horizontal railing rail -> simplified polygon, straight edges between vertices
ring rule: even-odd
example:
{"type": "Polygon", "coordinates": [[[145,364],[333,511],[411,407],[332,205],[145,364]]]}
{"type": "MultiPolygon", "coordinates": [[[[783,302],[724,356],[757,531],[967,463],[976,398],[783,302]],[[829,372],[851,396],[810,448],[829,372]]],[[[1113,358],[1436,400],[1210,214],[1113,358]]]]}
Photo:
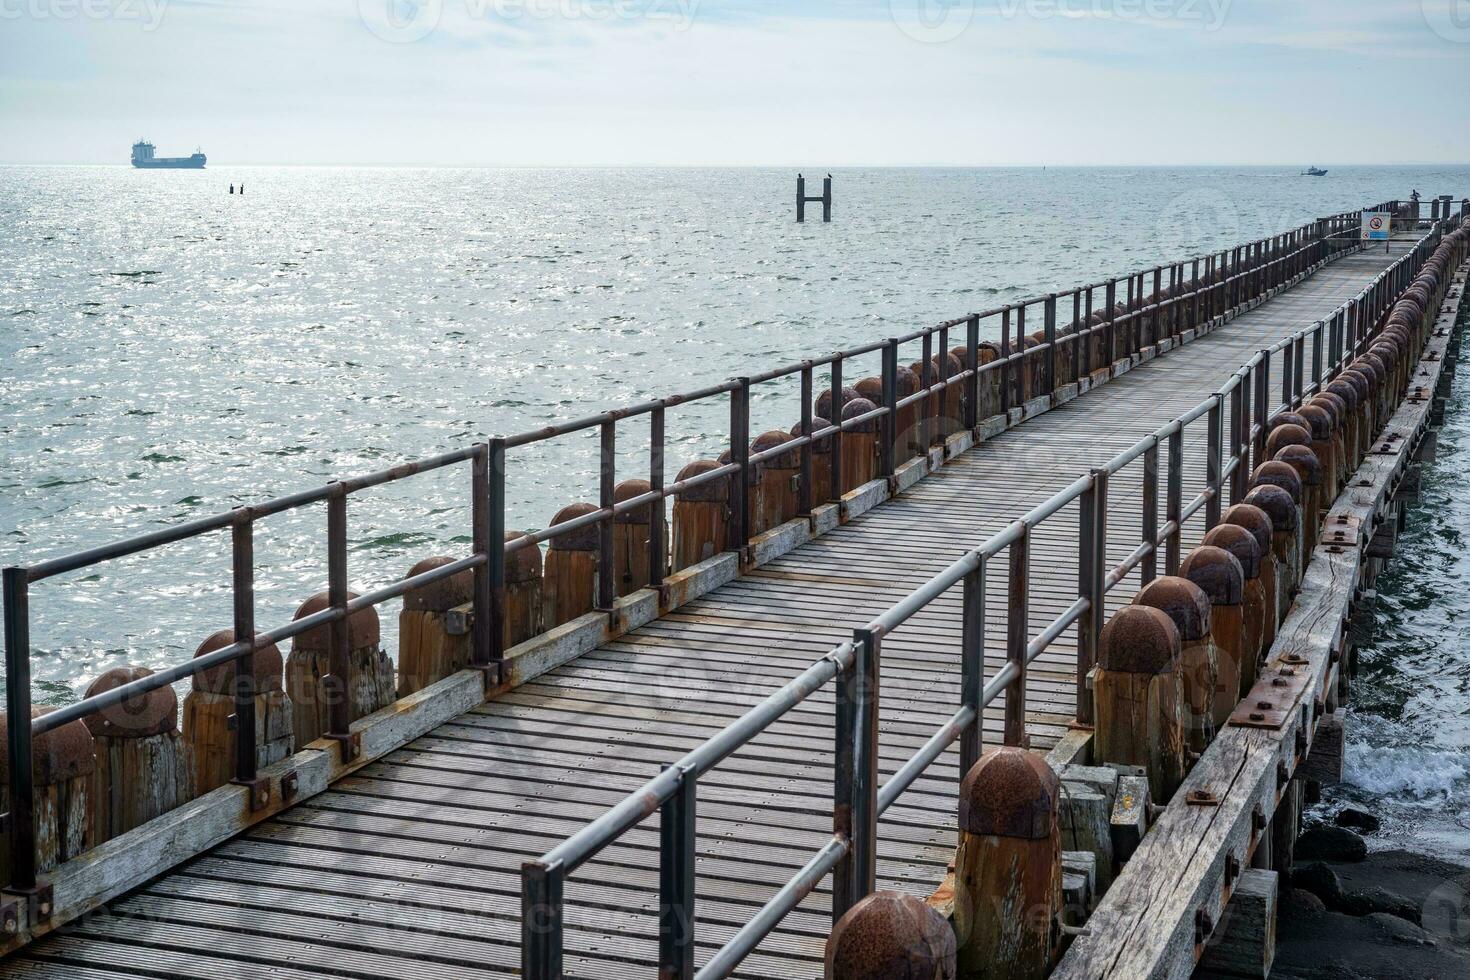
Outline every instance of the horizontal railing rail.
{"type": "MultiPolygon", "coordinates": [[[[235,702],[235,782],[250,785],[257,780],[253,655],[268,646],[325,625],[328,631],[328,679],[346,681],[350,660],[347,616],[467,571],[473,575],[470,664],[496,680],[505,655],[503,629],[507,555],[596,525],[601,555],[612,554],[613,521],[620,515],[654,503],[649,542],[652,588],[662,584],[667,566],[663,503],[714,480],[730,480],[732,547],[743,551],[751,540],[750,483],[755,466],[782,453],[800,451],[800,513],[810,514],[814,506],[811,473],[816,452],[830,453],[832,500],[844,494],[841,446],[844,435],[876,421],[881,425],[879,477],[892,477],[899,462],[896,418],[900,409],[913,406],[930,432],[943,436],[944,395],[955,385],[966,385],[968,415],[962,425],[974,429],[979,379],[999,373],[1000,411],[1008,412],[1032,398],[1050,398],[1073,379],[1220,316],[1357,245],[1345,240],[1363,212],[1350,210],[1235,248],[1004,306],[757,374],[468,446],[61,557],[3,570],[9,809],[10,879],[4,890],[33,894],[37,884],[34,831],[35,790],[31,748],[34,737],[168,684],[230,664],[235,702]],[[226,533],[230,537],[233,644],[19,724],[32,715],[30,586],[64,574],[206,535],[226,533]],[[348,585],[348,501],[354,494],[467,463],[471,501],[470,555],[354,597],[348,585]],[[593,511],[507,541],[506,461],[507,451],[594,429],[600,434],[599,499],[593,511]],[[270,630],[258,631],[255,619],[255,525],[268,517],[317,505],[327,509],[327,608],[270,630]],[[725,396],[730,401],[729,463],[689,479],[665,482],[664,416],[668,408],[725,396]],[[760,454],[750,452],[751,387],[796,376],[802,397],[800,436],[760,454]],[[649,490],[631,499],[614,500],[618,423],[644,416],[650,421],[649,490]],[[882,404],[845,418],[844,363],[872,353],[882,353],[882,404]],[[898,393],[900,348],[916,342],[922,346],[917,392],[898,393]],[[816,422],[812,403],[818,367],[827,369],[834,418],[816,422]],[[960,370],[950,370],[951,331],[966,333],[960,370]],[[1059,323],[1058,303],[1071,296],[1072,321],[1059,323]],[[1103,354],[1094,365],[1087,341],[1103,337],[1103,354]],[[998,341],[981,341],[985,327],[997,327],[998,341]],[[1042,328],[1027,335],[1027,317],[1042,328]]],[[[345,757],[352,753],[350,699],[333,698],[325,737],[340,742],[345,757]]],[[[596,609],[611,611],[615,596],[612,561],[600,561],[597,570],[596,609]]],[[[1399,210],[1396,201],[1372,209],[1399,210]]]]}
{"type": "Polygon", "coordinates": [[[1395,301],[1438,243],[1444,224],[1437,221],[1426,235],[1354,297],[1327,316],[1254,354],[1207,398],[1039,504],[871,620],[772,695],[655,776],[586,827],[522,868],[522,975],[533,980],[561,978],[565,884],[568,877],[628,831],[657,812],[660,824],[659,977],[725,978],[831,873],[833,922],[876,887],[877,819],[957,740],[961,779],[981,754],[984,710],[1004,696],[1003,743],[1024,746],[1027,667],[1070,629],[1077,629],[1075,679],[1078,722],[1091,723],[1086,681],[1094,665],[1107,594],[1138,568],[1144,584],[1158,575],[1161,549],[1165,575],[1177,571],[1185,524],[1204,510],[1206,531],[1219,523],[1224,496],[1236,503],[1246,496],[1249,470],[1264,461],[1265,437],[1272,417],[1301,404],[1367,349],[1395,301]],[[833,835],[696,973],[695,926],[696,793],[698,780],[828,683],[835,685],[833,835]],[[883,639],[956,586],[962,586],[959,663],[961,703],[945,723],[882,784],[878,785],[879,666],[883,639]],[[1034,635],[1030,632],[1029,540],[1037,527],[1077,503],[1077,597],[1034,635]],[[1143,459],[1142,539],[1119,565],[1108,566],[1109,484],[1143,459]],[[1005,663],[985,679],[986,580],[989,560],[1007,554],[1005,663]],[[1207,426],[1203,490],[1186,502],[1183,498],[1184,436],[1202,418],[1207,426]],[[1159,489],[1159,448],[1167,451],[1166,486],[1159,489]],[[1280,363],[1283,382],[1279,390],[1271,386],[1273,359],[1280,363]],[[1313,353],[1309,371],[1303,353],[1309,344],[1313,353]],[[1167,520],[1158,523],[1161,495],[1167,520]]]}

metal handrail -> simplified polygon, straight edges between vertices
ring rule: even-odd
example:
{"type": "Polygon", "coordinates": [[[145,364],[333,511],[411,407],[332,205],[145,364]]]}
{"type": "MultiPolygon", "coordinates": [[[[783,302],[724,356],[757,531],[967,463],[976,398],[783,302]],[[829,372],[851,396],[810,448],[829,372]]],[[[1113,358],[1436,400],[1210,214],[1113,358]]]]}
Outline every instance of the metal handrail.
{"type": "MultiPolygon", "coordinates": [[[[841,444],[844,433],[878,419],[884,430],[883,475],[892,475],[897,461],[894,445],[897,408],[929,400],[937,418],[944,390],[962,381],[971,385],[970,413],[974,414],[975,386],[982,375],[1001,371],[1002,404],[1008,409],[1012,386],[1021,393],[1025,369],[1039,362],[1044,369],[1041,395],[1058,390],[1058,354],[1065,344],[1079,354],[1079,377],[1086,358],[1085,338],[1104,332],[1110,358],[1118,353],[1114,335],[1121,325],[1131,332],[1130,352],[1182,331],[1187,302],[1195,326],[1335,255],[1328,236],[1350,227],[1361,212],[1344,212],[1250,244],[1168,266],[1170,295],[1162,300],[1164,266],[1153,267],[1153,293],[1147,292],[1146,271],[1127,275],[1127,310],[1117,312],[1117,279],[1106,282],[1107,321],[1088,327],[1095,286],[1073,290],[1074,324],[1057,332],[1057,292],[747,377],[487,441],[27,566],[8,567],[3,572],[4,622],[8,717],[20,720],[31,716],[29,585],[71,571],[227,529],[231,539],[234,642],[218,651],[9,728],[12,890],[29,891],[36,883],[32,822],[34,799],[31,744],[34,737],[148,691],[231,662],[236,714],[236,782],[256,780],[253,653],[322,625],[328,629],[328,670],[345,677],[349,662],[347,616],[468,569],[473,574],[471,665],[492,670],[503,660],[502,612],[507,554],[597,524],[603,554],[612,552],[612,522],[620,514],[680,495],[698,484],[721,478],[732,479],[732,538],[739,548],[750,540],[749,484],[754,466],[774,455],[800,449],[802,473],[807,476],[817,444],[830,439],[833,497],[841,493],[841,444]],[[358,597],[349,597],[347,577],[347,500],[354,493],[464,463],[471,464],[471,555],[358,597]],[[597,510],[506,542],[506,450],[596,428],[601,434],[600,502],[597,510]],[[255,630],[253,525],[269,516],[324,502],[327,508],[328,608],[265,633],[255,630]],[[731,462],[718,470],[665,485],[663,469],[663,418],[667,408],[722,395],[731,396],[731,462]],[[749,453],[751,386],[795,375],[801,376],[803,436],[766,453],[749,453]],[[651,419],[650,490],[632,500],[613,501],[616,423],[643,415],[651,419]],[[885,403],[853,419],[842,419],[844,360],[882,351],[885,403]],[[901,343],[923,341],[921,392],[900,402],[894,385],[901,343]],[[830,366],[835,421],[812,433],[811,398],[816,366],[830,366]],[[979,365],[980,321],[999,317],[1001,358],[979,365]],[[947,355],[950,331],[964,326],[969,367],[950,374],[947,355]],[[1027,348],[1024,332],[1027,308],[1042,307],[1044,341],[1027,348]],[[1190,292],[1183,292],[1186,264],[1191,267],[1190,292]],[[935,340],[939,343],[937,376],[933,364],[935,340]],[[1015,352],[1010,351],[1012,321],[1015,325],[1015,352]]],[[[661,584],[665,568],[662,506],[656,508],[649,539],[653,586],[661,584]]],[[[333,703],[326,733],[349,751],[350,703],[340,698],[333,703]]],[[[598,562],[597,608],[610,609],[613,603],[612,561],[598,562]]],[[[801,479],[801,511],[812,510],[811,479],[801,479]]]]}
{"type": "MultiPolygon", "coordinates": [[[[609,811],[523,869],[522,975],[537,980],[560,977],[564,879],[653,812],[660,812],[660,975],[714,980],[729,974],[830,873],[839,874],[833,890],[833,921],[872,889],[877,818],[955,741],[962,740],[961,778],[978,755],[984,709],[1006,693],[1006,744],[1021,744],[1027,665],[1074,625],[1079,627],[1077,676],[1079,721],[1083,715],[1082,685],[1094,662],[1104,596],[1145,559],[1166,548],[1170,575],[1175,571],[1184,524],[1205,507],[1207,528],[1219,523],[1219,502],[1227,489],[1239,501],[1252,453],[1260,463],[1270,416],[1293,407],[1359,355],[1442,231],[1438,224],[1409,251],[1336,311],[1255,354],[1209,397],[1041,503],[890,606],[787,685],[637,789],[609,811]],[[694,785],[699,777],[750,742],[787,711],[830,681],[838,682],[837,733],[851,731],[858,751],[847,750],[839,736],[834,806],[835,835],[695,975],[693,952],[694,785]],[[877,661],[882,638],[960,583],[964,583],[961,651],[964,703],[877,791],[877,661]],[[1178,515],[1150,534],[1120,566],[1106,568],[1107,482],[1141,457],[1156,453],[1161,441],[1171,444],[1169,511],[1178,515]],[[1079,596],[1033,638],[1027,638],[1027,541],[1033,529],[1078,499],[1083,501],[1079,526],[1079,596]],[[986,562],[1009,549],[1011,556],[1006,664],[983,685],[986,562]],[[1183,432],[1202,417],[1210,421],[1206,487],[1185,506],[1179,476],[1183,432]],[[1273,407],[1269,381],[1272,355],[1301,347],[1310,339],[1319,356],[1313,360],[1311,388],[1291,376],[1273,407]],[[1330,325],[1347,312],[1362,329],[1355,338],[1334,332],[1330,362],[1319,355],[1330,325]],[[1224,405],[1234,395],[1230,439],[1224,442],[1224,405]],[[1251,422],[1245,406],[1250,389],[1258,393],[1251,422]],[[844,772],[844,761],[856,768],[861,755],[864,772],[844,772]],[[867,868],[847,867],[865,859],[867,868]]],[[[1156,508],[1158,487],[1147,479],[1144,506],[1156,508]]]]}

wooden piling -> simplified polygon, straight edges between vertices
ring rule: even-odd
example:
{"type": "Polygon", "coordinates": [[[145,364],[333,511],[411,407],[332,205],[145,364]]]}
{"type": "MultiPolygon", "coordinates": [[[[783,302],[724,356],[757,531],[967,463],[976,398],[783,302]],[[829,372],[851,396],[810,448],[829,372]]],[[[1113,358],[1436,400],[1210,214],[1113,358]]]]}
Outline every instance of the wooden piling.
{"type": "MultiPolygon", "coordinates": [[[[1319,403],[1301,406],[1299,413],[1308,424],[1311,437],[1310,447],[1318,460],[1321,477],[1321,490],[1322,508],[1324,512],[1336,500],[1340,492],[1332,435],[1333,427],[1332,414],[1319,403]]],[[[1309,536],[1308,541],[1317,540],[1309,536]]]]}
{"type": "MultiPolygon", "coordinates": [[[[543,561],[539,544],[531,543],[507,554],[505,560],[505,597],[502,630],[503,646],[507,650],[544,632],[543,561]]],[[[505,545],[529,536],[525,532],[510,531],[505,533],[505,545]]]]}
{"type": "MultiPolygon", "coordinates": [[[[899,408],[896,414],[895,446],[898,463],[923,453],[926,448],[919,420],[920,402],[915,402],[899,408]]],[[[910,368],[900,365],[896,372],[896,396],[900,401],[918,393],[920,389],[919,377],[910,368]]],[[[881,399],[868,399],[880,405],[881,399]]]]}
{"type": "MultiPolygon", "coordinates": [[[[730,480],[718,478],[681,492],[675,500],[672,510],[673,571],[681,571],[728,549],[728,533],[730,480]]],[[[714,460],[698,460],[687,465],[679,471],[676,481],[689,480],[719,468],[720,464],[714,460]]]]}
{"type": "Polygon", "coordinates": [[[1215,980],[1219,978],[1248,978],[1264,980],[1270,976],[1274,961],[1279,891],[1279,875],[1273,871],[1250,868],[1242,870],[1218,926],[1206,945],[1194,975],[1197,980],[1215,980]]]}
{"type": "MultiPolygon", "coordinates": [[[[397,697],[406,697],[466,667],[471,661],[471,634],[463,631],[451,633],[448,621],[448,611],[471,601],[473,593],[473,571],[466,570],[451,577],[405,593],[401,615],[397,683],[397,697]]],[[[432,557],[419,562],[410,568],[406,577],[412,577],[452,563],[454,559],[447,557],[432,557]]]]}
{"type": "MultiPolygon", "coordinates": [[[[600,542],[600,531],[595,523],[550,539],[545,557],[543,587],[544,613],[543,620],[548,630],[595,610],[600,542]]],[[[576,503],[564,507],[555,514],[551,522],[553,526],[594,512],[599,508],[589,503],[576,503]]]]}
{"type": "Polygon", "coordinates": [[[1329,412],[1332,417],[1333,458],[1334,462],[1335,484],[1339,491],[1346,486],[1352,471],[1348,418],[1346,406],[1342,398],[1329,392],[1324,391],[1313,397],[1309,404],[1318,406],[1329,412]]]}
{"type": "MultiPolygon", "coordinates": [[[[93,738],[96,761],[88,796],[95,844],[100,845],[188,802],[194,796],[193,769],[189,749],[178,729],[178,700],[172,687],[165,686],[129,699],[83,719],[93,738]]],[[[83,695],[89,698],[153,674],[147,667],[114,667],[97,678],[83,695]]]]}
{"type": "MultiPolygon", "coordinates": [[[[754,523],[753,534],[761,534],[794,519],[799,512],[800,453],[792,451],[779,454],[756,465],[751,490],[753,497],[751,511],[754,523]]],[[[752,454],[764,452],[789,442],[793,437],[779,429],[763,433],[752,442],[752,454]]]]}
{"type": "Polygon", "coordinates": [[[1261,578],[1261,548],[1255,536],[1248,530],[1235,524],[1221,523],[1206,534],[1201,544],[1226,550],[1240,563],[1244,577],[1242,609],[1242,653],[1239,690],[1236,698],[1244,698],[1255,683],[1269,648],[1264,643],[1266,623],[1273,607],[1268,605],[1265,588],[1261,578]]]}
{"type": "Polygon", "coordinates": [[[1174,621],[1161,610],[1148,606],[1129,606],[1115,612],[1102,631],[1097,669],[1094,678],[1095,726],[1093,741],[1094,762],[1141,766],[1147,771],[1152,797],[1162,803],[1170,799],[1187,774],[1184,710],[1185,694],[1179,659],[1182,644],[1174,621]]]}
{"type": "MultiPolygon", "coordinates": [[[[841,448],[842,463],[843,493],[848,492],[874,479],[878,471],[878,435],[881,419],[873,418],[844,431],[841,448]]],[[[845,403],[842,413],[844,423],[874,410],[878,407],[862,397],[845,403]]]]}
{"type": "Polygon", "coordinates": [[[1272,552],[1277,561],[1277,608],[1278,624],[1290,610],[1301,575],[1299,538],[1300,534],[1300,515],[1296,502],[1288,491],[1277,484],[1257,485],[1247,496],[1244,502],[1262,509],[1272,521],[1272,552]]]}
{"type": "MultiPolygon", "coordinates": [[[[976,420],[983,423],[987,419],[1000,414],[1002,402],[1001,386],[1003,372],[997,368],[981,373],[977,383],[978,393],[976,420]]],[[[981,342],[977,349],[979,369],[1000,359],[1001,351],[999,345],[992,342],[981,342]]]]}
{"type": "MultiPolygon", "coordinates": [[[[83,721],[75,721],[35,737],[32,742],[33,806],[36,871],[44,875],[94,846],[92,794],[96,767],[94,739],[83,721]]],[[[0,740],[0,806],[8,815],[13,814],[9,793],[9,768],[8,739],[0,740]]],[[[10,830],[9,817],[0,827],[0,881],[11,882],[10,830]]],[[[56,709],[46,706],[33,706],[32,718],[39,717],[56,709]]],[[[9,717],[0,712],[0,731],[8,732],[9,717]]]]}
{"type": "Polygon", "coordinates": [[[1004,746],[988,749],[964,777],[959,793],[959,841],[956,854],[954,928],[957,937],[959,976],[1011,980],[1041,980],[1056,963],[1060,945],[1058,914],[1062,905],[1060,836],[1058,818],[1060,782],[1042,756],[1018,747],[1004,746]]]}
{"type": "Polygon", "coordinates": [[[1160,576],[1143,588],[1133,600],[1134,604],[1161,610],[1173,620],[1182,642],[1179,659],[1184,693],[1184,722],[1189,750],[1196,755],[1201,754],[1213,739],[1216,729],[1215,694],[1218,683],[1220,654],[1211,635],[1211,602],[1202,589],[1187,579],[1175,576],[1160,576]]]}
{"type": "MultiPolygon", "coordinates": [[[[617,596],[626,596],[648,586],[652,579],[650,547],[651,525],[654,505],[647,504],[617,515],[614,519],[613,538],[614,583],[617,596]]],[[[634,479],[620,482],[614,489],[614,504],[622,503],[651,492],[651,484],[648,480],[634,479]]]]}
{"type": "MultiPolygon", "coordinates": [[[[812,487],[810,496],[811,506],[818,506],[833,498],[832,473],[831,436],[818,438],[812,445],[812,487]]],[[[830,427],[832,423],[824,416],[814,416],[811,420],[811,432],[819,432],[830,427]]],[[[807,434],[799,421],[790,429],[792,437],[797,437],[807,434]]]]}
{"type": "Polygon", "coordinates": [[[879,891],[858,902],[839,919],[827,940],[824,961],[824,980],[953,980],[956,976],[957,945],[954,932],[949,923],[938,911],[916,897],[891,891],[879,891]]]}
{"type": "Polygon", "coordinates": [[[1255,655],[1247,649],[1244,622],[1244,571],[1235,556],[1222,548],[1202,545],[1189,553],[1180,564],[1179,575],[1195,583],[1206,593],[1211,603],[1211,636],[1219,653],[1217,679],[1213,703],[1215,730],[1219,731],[1226,725],[1241,697],[1242,676],[1249,672],[1248,659],[1253,662],[1255,655]]]}
{"type": "MultiPolygon", "coordinates": [[[[330,627],[323,624],[294,637],[285,671],[287,693],[292,703],[296,746],[299,751],[329,731],[331,705],[334,695],[324,679],[330,676],[330,627]]],[[[395,688],[392,662],[380,645],[380,623],[375,609],[365,608],[349,615],[346,621],[349,651],[349,672],[346,682],[350,719],[355,720],[393,703],[395,688]]],[[[322,592],[310,598],[299,607],[293,618],[297,621],[331,606],[328,593],[322,592]]],[[[358,594],[348,591],[348,600],[356,598],[358,594]]]]}
{"type": "MultiPolygon", "coordinates": [[[[182,731],[193,763],[194,795],[202,795],[230,782],[236,776],[236,752],[234,664],[224,664],[194,675],[183,705],[182,731]]],[[[255,651],[252,656],[255,728],[255,764],[260,769],[291,755],[295,747],[293,713],[283,685],[283,659],[274,643],[255,651]]],[[[235,643],[234,631],[227,628],[211,635],[195,650],[195,659],[235,643]]]]}
{"type": "MultiPolygon", "coordinates": [[[[1319,540],[1322,528],[1322,518],[1331,501],[1324,501],[1322,471],[1318,457],[1309,445],[1287,445],[1274,455],[1273,460],[1290,466],[1297,472],[1302,488],[1301,512],[1302,520],[1302,533],[1301,538],[1303,547],[1319,540]]],[[[1303,551],[1302,560],[1307,560],[1309,548],[1303,551]]]]}

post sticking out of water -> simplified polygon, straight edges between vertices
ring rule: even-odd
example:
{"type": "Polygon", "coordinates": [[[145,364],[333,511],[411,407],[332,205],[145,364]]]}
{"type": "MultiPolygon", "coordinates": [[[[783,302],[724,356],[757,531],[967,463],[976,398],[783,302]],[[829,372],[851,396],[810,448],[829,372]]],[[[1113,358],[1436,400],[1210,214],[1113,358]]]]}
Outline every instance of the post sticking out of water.
{"type": "Polygon", "coordinates": [[[830,223],[832,219],[832,178],[829,173],[823,180],[823,193],[819,196],[808,196],[806,192],[806,180],[804,175],[799,174],[797,180],[797,223],[805,223],[806,204],[820,202],[823,206],[823,223],[830,223]]]}

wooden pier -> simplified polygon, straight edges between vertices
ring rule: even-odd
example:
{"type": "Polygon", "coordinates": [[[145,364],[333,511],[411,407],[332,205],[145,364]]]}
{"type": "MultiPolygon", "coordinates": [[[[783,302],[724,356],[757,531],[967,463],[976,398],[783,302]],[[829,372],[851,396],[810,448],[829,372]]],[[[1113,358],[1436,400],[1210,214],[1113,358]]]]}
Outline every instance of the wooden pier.
{"type": "MultiPolygon", "coordinates": [[[[1451,225],[1448,206],[1441,221],[1400,229],[1391,253],[1357,248],[1352,212],[1256,251],[1263,259],[1211,280],[1214,258],[1186,263],[1107,285],[1107,299],[1134,307],[1120,322],[1098,286],[1077,292],[1071,327],[1050,296],[1040,345],[1012,344],[1010,307],[1001,361],[924,368],[918,410],[941,412],[946,391],[963,390],[970,415],[860,486],[730,550],[578,616],[360,717],[286,757],[219,788],[44,873],[6,907],[16,925],[0,975],[24,978],[385,978],[561,976],[591,979],[661,976],[819,977],[833,918],[875,888],[910,894],[942,909],[956,845],[957,788],[980,749],[1005,743],[1047,753],[1054,768],[1090,761],[1090,671],[1102,622],[1156,575],[1170,574],[1246,489],[1273,414],[1300,405],[1371,332],[1451,225]],[[973,404],[993,381],[1003,412],[982,415],[973,404]],[[869,692],[846,686],[868,666],[877,674],[869,692]],[[1041,389],[1028,387],[1033,360],[1045,360],[1041,389]]],[[[1237,832],[1183,823],[1181,791],[1062,959],[1056,976],[1188,976],[1203,946],[1190,942],[1202,904],[1216,920],[1231,888],[1207,897],[1232,846],[1250,863],[1237,832]],[[1190,826],[1209,849],[1191,886],[1140,924],[1137,896],[1176,879],[1168,857],[1190,826]]],[[[501,593],[487,544],[504,534],[492,515],[477,532],[476,555],[419,579],[475,574],[474,597],[454,611],[487,650],[501,593]]],[[[1338,584],[1281,628],[1303,646],[1340,619],[1338,584]]],[[[348,645],[346,573],[337,569],[321,615],[334,647],[348,645]]],[[[1216,790],[1217,757],[1260,729],[1225,729],[1187,784],[1216,790]]],[[[909,339],[943,355],[953,328],[977,352],[979,315],[909,339]]],[[[1387,491],[1345,497],[1330,512],[1364,526],[1387,491]]],[[[492,474],[507,442],[453,459],[492,474]]],[[[1277,790],[1273,768],[1256,797],[1222,807],[1249,825],[1257,797],[1277,790]]],[[[889,382],[872,414],[895,423],[903,397],[889,382]]],[[[16,667],[15,588],[7,574],[7,656],[16,667]]],[[[600,527],[612,529],[611,473],[604,473],[600,527]]],[[[752,467],[737,409],[734,464],[752,467]]],[[[237,601],[236,635],[261,638],[237,601]]],[[[661,446],[649,493],[663,493],[661,446]]],[[[799,445],[807,475],[820,444],[799,445]]],[[[1296,745],[1305,759],[1316,718],[1296,745]]],[[[662,496],[652,549],[662,548],[662,496]]],[[[1397,484],[1385,450],[1379,476],[1397,484]]]]}

